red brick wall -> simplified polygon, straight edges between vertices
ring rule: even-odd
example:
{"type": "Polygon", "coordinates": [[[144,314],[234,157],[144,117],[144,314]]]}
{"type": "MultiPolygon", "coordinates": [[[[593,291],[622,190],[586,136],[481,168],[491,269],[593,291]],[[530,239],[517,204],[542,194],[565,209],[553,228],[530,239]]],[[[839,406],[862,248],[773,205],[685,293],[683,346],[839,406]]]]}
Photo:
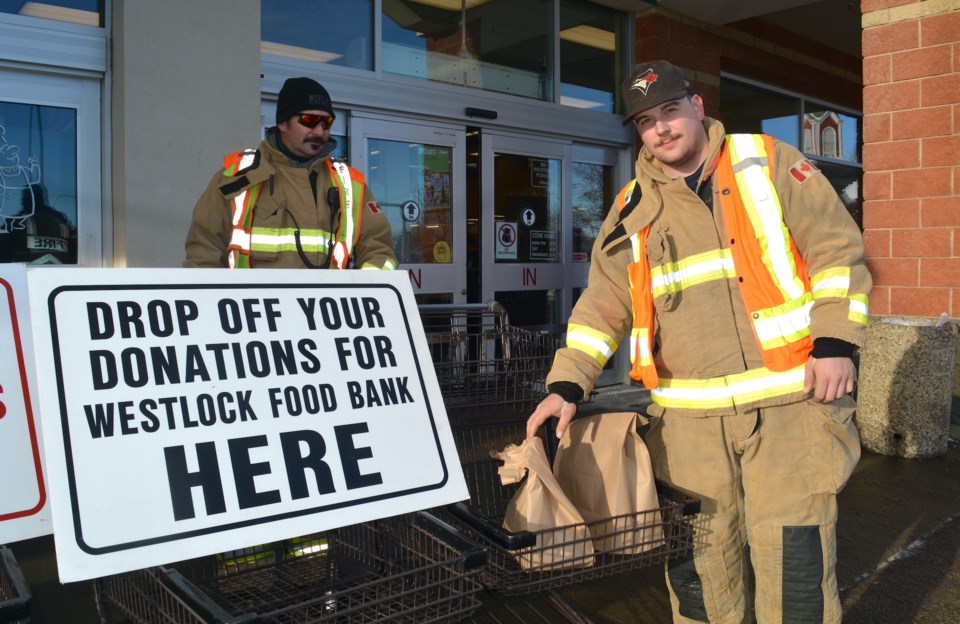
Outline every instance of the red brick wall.
{"type": "Polygon", "coordinates": [[[960,318],[960,13],[955,2],[904,0],[862,0],[863,25],[864,197],[864,232],[869,263],[875,282],[871,303],[871,314],[935,317],[946,311],[953,318],[960,318]]]}

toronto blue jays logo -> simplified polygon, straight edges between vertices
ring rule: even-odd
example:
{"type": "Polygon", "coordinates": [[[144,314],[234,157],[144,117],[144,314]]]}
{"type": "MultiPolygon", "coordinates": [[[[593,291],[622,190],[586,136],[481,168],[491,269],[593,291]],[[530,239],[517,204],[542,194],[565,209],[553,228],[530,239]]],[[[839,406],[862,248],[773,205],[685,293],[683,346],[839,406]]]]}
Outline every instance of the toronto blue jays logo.
{"type": "Polygon", "coordinates": [[[658,76],[652,69],[648,69],[645,74],[636,79],[631,86],[631,89],[640,90],[645,97],[651,84],[657,81],[658,76]]]}

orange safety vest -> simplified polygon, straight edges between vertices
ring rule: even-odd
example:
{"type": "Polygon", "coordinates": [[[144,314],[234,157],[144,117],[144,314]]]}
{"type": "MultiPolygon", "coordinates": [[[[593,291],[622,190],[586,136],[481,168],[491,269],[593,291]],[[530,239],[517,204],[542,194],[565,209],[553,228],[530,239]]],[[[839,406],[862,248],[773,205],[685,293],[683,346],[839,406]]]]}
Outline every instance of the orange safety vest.
{"type": "MultiPolygon", "coordinates": [[[[813,299],[806,266],[785,224],[778,196],[772,182],[774,139],[764,135],[728,135],[715,174],[720,206],[732,243],[729,249],[737,275],[741,294],[751,319],[755,337],[766,368],[774,372],[788,371],[804,364],[812,348],[809,312],[813,299]]],[[[632,365],[630,376],[652,390],[659,386],[659,377],[653,361],[654,304],[651,271],[645,251],[649,225],[631,237],[635,262],[628,267],[633,316],[630,344],[632,365]]],[[[626,206],[635,183],[631,182],[618,195],[618,211],[626,206]]]]}
{"type": "MultiPolygon", "coordinates": [[[[328,158],[326,162],[331,178],[340,195],[342,216],[331,255],[337,269],[346,269],[354,247],[359,240],[362,222],[364,187],[364,175],[340,161],[328,158]]],[[[250,186],[235,197],[233,203],[231,240],[227,248],[229,268],[250,268],[251,247],[280,248],[283,244],[281,235],[257,234],[253,227],[253,211],[262,186],[262,182],[250,186]],[[261,240],[255,242],[255,237],[261,240]]],[[[258,150],[244,150],[224,157],[224,176],[231,177],[256,164],[259,158],[258,150]]]]}

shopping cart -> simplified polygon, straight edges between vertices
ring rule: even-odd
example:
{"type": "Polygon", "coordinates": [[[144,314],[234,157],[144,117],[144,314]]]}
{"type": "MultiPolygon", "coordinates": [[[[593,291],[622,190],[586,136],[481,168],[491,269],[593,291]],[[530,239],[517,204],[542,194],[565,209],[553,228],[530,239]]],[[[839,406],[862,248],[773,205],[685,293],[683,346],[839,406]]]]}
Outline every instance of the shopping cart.
{"type": "Polygon", "coordinates": [[[449,418],[462,419],[488,415],[492,411],[503,413],[515,413],[532,410],[546,394],[545,377],[557,349],[562,346],[558,338],[549,334],[535,332],[511,325],[506,310],[497,301],[486,304],[427,304],[418,306],[439,385],[449,418]]]}
{"type": "Polygon", "coordinates": [[[7,546],[0,546],[0,623],[9,624],[28,624],[30,620],[32,595],[12,551],[7,546]]]}
{"type": "Polygon", "coordinates": [[[478,575],[486,556],[485,549],[425,511],[358,524],[284,542],[96,579],[97,608],[104,624],[226,624],[401,623],[454,622],[468,616],[480,605],[478,575]]]}
{"type": "MultiPolygon", "coordinates": [[[[599,520],[538,531],[509,532],[502,527],[507,506],[521,484],[502,485],[497,471],[502,462],[489,456],[492,450],[500,451],[508,444],[521,442],[525,436],[525,420],[498,422],[454,428],[454,434],[471,498],[469,503],[458,503],[445,508],[452,522],[488,549],[487,561],[481,576],[482,583],[491,590],[506,595],[537,592],[691,556],[693,545],[693,519],[699,512],[699,502],[658,482],[657,486],[660,508],[613,516],[599,520]],[[557,559],[557,552],[562,552],[562,559],[557,559]]],[[[540,429],[551,461],[556,451],[555,428],[549,426],[540,429]]]]}

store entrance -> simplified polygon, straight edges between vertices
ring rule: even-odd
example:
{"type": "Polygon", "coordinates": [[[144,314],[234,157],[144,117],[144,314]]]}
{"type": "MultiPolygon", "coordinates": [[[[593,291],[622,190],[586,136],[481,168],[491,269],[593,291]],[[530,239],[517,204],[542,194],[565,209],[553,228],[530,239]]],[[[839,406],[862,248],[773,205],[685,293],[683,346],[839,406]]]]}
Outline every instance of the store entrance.
{"type": "Polygon", "coordinates": [[[481,268],[478,287],[481,301],[497,300],[507,309],[512,323],[529,329],[559,335],[563,333],[567,310],[571,305],[565,283],[563,249],[569,249],[569,231],[564,226],[563,176],[564,164],[569,161],[570,144],[487,131],[478,133],[479,144],[473,152],[479,161],[479,213],[475,216],[479,235],[479,261],[481,268]]]}

